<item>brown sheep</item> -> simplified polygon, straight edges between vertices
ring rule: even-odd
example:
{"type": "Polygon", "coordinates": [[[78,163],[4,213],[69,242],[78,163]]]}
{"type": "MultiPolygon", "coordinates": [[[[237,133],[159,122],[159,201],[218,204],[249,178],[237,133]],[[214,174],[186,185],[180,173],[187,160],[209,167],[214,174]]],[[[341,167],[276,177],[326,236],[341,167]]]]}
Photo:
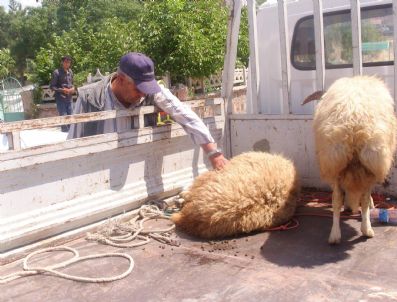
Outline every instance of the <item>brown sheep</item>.
{"type": "Polygon", "coordinates": [[[371,193],[373,186],[377,183],[383,182],[391,167],[396,147],[397,124],[394,112],[394,102],[387,88],[383,82],[375,77],[363,76],[357,76],[350,78],[342,78],[333,83],[317,105],[314,117],[313,125],[315,136],[316,153],[319,164],[321,177],[331,185],[333,190],[332,200],[333,210],[333,226],[328,241],[332,244],[339,243],[341,239],[340,222],[340,212],[345,198],[346,205],[356,212],[361,204],[361,231],[364,236],[373,237],[374,233],[370,222],[369,209],[373,204],[371,193]]]}
{"type": "Polygon", "coordinates": [[[196,178],[191,187],[183,195],[185,203],[180,213],[173,214],[171,218],[179,228],[192,235],[207,239],[235,235],[277,226],[286,222],[292,217],[296,208],[297,197],[300,190],[297,173],[293,163],[280,155],[258,152],[247,152],[233,158],[223,170],[206,172],[196,178]]]}

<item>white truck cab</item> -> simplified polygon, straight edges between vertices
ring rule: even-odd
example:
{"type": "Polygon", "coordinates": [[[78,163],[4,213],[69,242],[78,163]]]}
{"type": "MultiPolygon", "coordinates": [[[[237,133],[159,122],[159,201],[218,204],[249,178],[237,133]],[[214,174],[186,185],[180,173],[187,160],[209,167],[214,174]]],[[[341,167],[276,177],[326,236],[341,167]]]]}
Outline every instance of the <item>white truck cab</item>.
{"type": "MultiPolygon", "coordinates": [[[[292,114],[312,114],[315,103],[302,106],[301,103],[305,97],[316,91],[316,72],[315,43],[312,0],[288,0],[287,5],[288,39],[290,54],[288,61],[291,79],[290,102],[290,110],[292,114]]],[[[376,75],[385,80],[391,92],[394,93],[394,85],[393,81],[394,71],[393,63],[394,59],[393,42],[393,11],[391,1],[381,0],[361,0],[361,18],[363,74],[376,75]]],[[[281,70],[279,20],[277,2],[272,0],[262,5],[257,11],[258,51],[260,76],[259,85],[259,98],[261,112],[265,114],[280,114],[282,110],[282,75],[281,70]]],[[[323,1],[323,10],[325,50],[325,88],[329,87],[335,80],[341,77],[353,75],[353,64],[351,23],[350,0],[334,0],[330,1],[323,1]]]]}

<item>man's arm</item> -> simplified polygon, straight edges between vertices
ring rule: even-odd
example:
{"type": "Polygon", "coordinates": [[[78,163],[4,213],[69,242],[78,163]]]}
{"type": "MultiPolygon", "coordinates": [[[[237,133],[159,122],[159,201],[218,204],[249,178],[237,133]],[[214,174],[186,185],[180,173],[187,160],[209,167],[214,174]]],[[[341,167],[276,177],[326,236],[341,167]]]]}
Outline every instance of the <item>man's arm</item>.
{"type": "Polygon", "coordinates": [[[59,91],[60,89],[61,88],[57,87],[58,83],[59,74],[57,69],[53,72],[50,84],[50,89],[52,89],[54,91],[59,91]]]}
{"type": "MultiPolygon", "coordinates": [[[[84,123],[79,123],[75,124],[71,124],[70,127],[68,134],[67,139],[71,139],[83,137],[84,135],[83,131],[84,123]]],[[[83,106],[83,100],[82,96],[78,96],[77,100],[74,107],[73,114],[75,114],[86,113],[86,112],[83,106]]]]}
{"type": "Polygon", "coordinates": [[[154,96],[154,101],[158,107],[167,113],[177,122],[178,122],[191,137],[194,143],[201,146],[205,153],[209,155],[209,159],[214,169],[221,169],[228,162],[222,153],[217,151],[217,146],[207,127],[199,117],[188,107],[184,104],[166,88],[162,88],[162,91],[154,96]]]}
{"type": "Polygon", "coordinates": [[[69,87],[66,89],[68,94],[73,94],[75,91],[74,82],[73,84],[74,80],[74,75],[72,71],[70,69],[71,75],[71,87],[69,87]]]}

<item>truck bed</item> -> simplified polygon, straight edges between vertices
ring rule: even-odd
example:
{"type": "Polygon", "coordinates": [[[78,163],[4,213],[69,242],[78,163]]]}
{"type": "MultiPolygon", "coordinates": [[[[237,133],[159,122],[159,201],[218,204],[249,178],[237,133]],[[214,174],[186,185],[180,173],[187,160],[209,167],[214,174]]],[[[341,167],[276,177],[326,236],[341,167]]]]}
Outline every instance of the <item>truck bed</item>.
{"type": "MultiPolygon", "coordinates": [[[[77,282],[47,275],[29,276],[12,281],[6,285],[0,285],[2,289],[1,301],[158,301],[345,301],[397,301],[396,277],[397,265],[397,226],[374,224],[375,237],[371,239],[361,237],[359,221],[353,219],[341,220],[342,242],[337,246],[330,246],[327,241],[332,222],[331,218],[319,216],[296,216],[300,226],[289,230],[262,232],[214,241],[198,240],[177,231],[175,235],[181,244],[178,248],[153,241],[141,247],[120,249],[88,241],[82,238],[67,243],[66,245],[78,249],[81,255],[110,252],[122,252],[130,254],[136,263],[131,274],[119,281],[95,284],[77,282]]],[[[97,260],[86,261],[62,270],[67,273],[92,277],[99,277],[116,275],[126,270],[128,266],[127,260],[115,258],[105,258],[97,260]]],[[[64,253],[57,253],[50,256],[44,255],[37,261],[42,265],[48,265],[66,258],[64,253]]],[[[297,214],[311,213],[331,214],[330,208],[305,206],[298,209],[297,214]]],[[[21,260],[2,266],[0,276],[22,269],[21,260]]]]}

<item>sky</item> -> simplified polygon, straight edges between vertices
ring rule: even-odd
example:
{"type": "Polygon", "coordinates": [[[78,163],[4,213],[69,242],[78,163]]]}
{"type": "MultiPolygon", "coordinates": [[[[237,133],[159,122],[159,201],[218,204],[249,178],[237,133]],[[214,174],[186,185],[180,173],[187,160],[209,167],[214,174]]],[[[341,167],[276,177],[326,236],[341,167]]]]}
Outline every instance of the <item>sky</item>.
{"type": "MultiPolygon", "coordinates": [[[[28,6],[40,6],[40,0],[37,4],[36,0],[16,0],[20,3],[21,3],[23,8],[24,8],[28,6]]],[[[0,5],[5,7],[6,11],[8,8],[8,0],[0,0],[0,5]]]]}

